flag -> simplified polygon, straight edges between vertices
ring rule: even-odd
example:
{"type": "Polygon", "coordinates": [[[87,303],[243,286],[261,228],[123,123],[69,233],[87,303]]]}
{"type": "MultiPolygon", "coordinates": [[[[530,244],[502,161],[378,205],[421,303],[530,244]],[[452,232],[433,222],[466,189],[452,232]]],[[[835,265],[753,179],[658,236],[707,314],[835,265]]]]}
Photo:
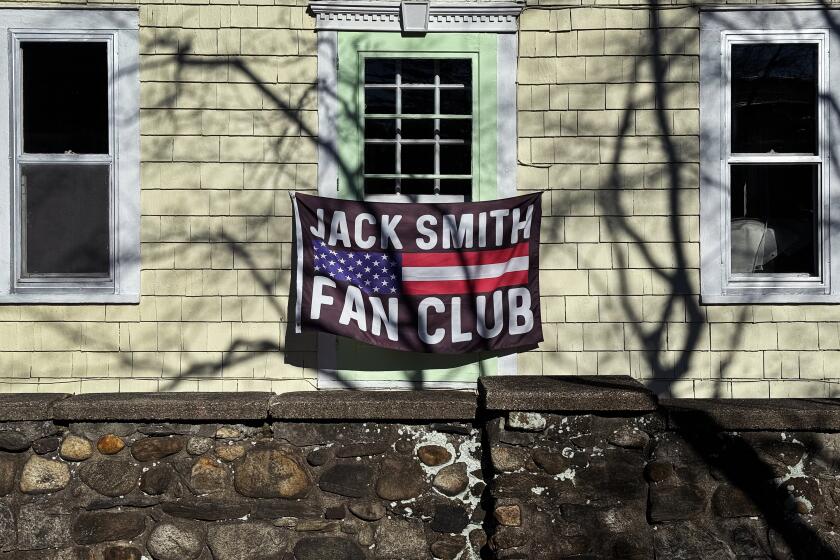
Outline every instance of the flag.
{"type": "Polygon", "coordinates": [[[295,330],[311,329],[349,337],[378,346],[402,350],[447,353],[482,351],[535,345],[542,340],[539,298],[539,236],[541,211],[539,194],[476,203],[376,203],[325,198],[297,193],[294,197],[296,258],[295,281],[295,330]]]}

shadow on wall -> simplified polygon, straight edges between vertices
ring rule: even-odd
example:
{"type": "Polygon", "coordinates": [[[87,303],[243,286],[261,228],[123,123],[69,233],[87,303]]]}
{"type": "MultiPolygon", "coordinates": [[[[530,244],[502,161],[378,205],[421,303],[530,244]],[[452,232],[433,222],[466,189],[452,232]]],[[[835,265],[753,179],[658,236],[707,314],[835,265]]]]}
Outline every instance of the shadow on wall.
{"type": "MultiPolygon", "coordinates": [[[[143,65],[144,75],[165,75],[167,80],[142,85],[155,103],[142,109],[144,123],[164,131],[159,138],[148,133],[143,139],[146,162],[171,162],[167,139],[229,133],[234,161],[253,161],[247,174],[234,164],[234,179],[224,165],[207,168],[211,205],[225,209],[215,217],[195,219],[173,212],[159,243],[144,243],[144,273],[194,264],[204,283],[218,281],[217,270],[235,268],[235,283],[249,288],[267,321],[286,325],[286,333],[239,330],[221,352],[195,346],[195,359],[183,368],[177,358],[172,365],[152,351],[146,364],[137,352],[121,354],[130,370],[156,369],[167,379],[160,390],[175,390],[183,379],[219,377],[223,370],[265,360],[314,369],[317,343],[313,334],[296,335],[288,329],[291,290],[292,228],[287,191],[278,189],[315,190],[313,153],[332,147],[319,144],[316,121],[317,84],[283,84],[264,76],[257,60],[235,56],[203,56],[192,54],[192,45],[160,32],[153,43],[155,52],[172,52],[143,65]],[[221,106],[208,82],[224,83],[232,105],[253,106],[255,110],[212,112],[201,109],[221,106]],[[282,244],[281,269],[277,267],[277,243],[282,244]],[[196,110],[173,110],[188,105],[196,110]]],[[[620,85],[625,105],[617,110],[617,133],[591,145],[600,150],[598,177],[591,182],[593,190],[551,190],[551,218],[563,218],[580,205],[594,204],[594,214],[601,217],[601,241],[618,241],[627,250],[615,252],[608,285],[598,284],[608,276],[594,276],[590,287],[611,295],[621,310],[626,338],[639,341],[643,375],[657,381],[656,392],[668,394],[670,386],[693,370],[707,328],[706,313],[698,301],[698,246],[690,217],[696,217],[699,176],[697,135],[675,134],[672,107],[697,87],[696,56],[669,60],[667,53],[696,52],[695,34],[666,32],[661,17],[671,9],[652,3],[632,11],[646,13],[647,23],[640,40],[635,34],[627,41],[626,52],[638,52],[620,85]],[[655,223],[668,231],[654,244],[642,221],[633,218],[632,198],[617,195],[626,192],[641,193],[650,185],[664,188],[668,206],[655,223]],[[647,270],[663,295],[655,309],[641,309],[634,295],[638,269],[647,270]],[[632,165],[642,149],[652,166],[632,165]],[[640,131],[639,110],[651,119],[640,131]]],[[[769,494],[754,473],[768,473],[770,468],[748,445],[738,449],[738,466],[721,462],[720,444],[713,435],[722,431],[708,418],[704,429],[687,435],[688,441],[711,468],[723,469],[727,477],[749,497],[798,558],[832,558],[832,553],[808,527],[786,523],[780,505],[790,497],[782,487],[769,494]]],[[[174,318],[173,341],[163,341],[158,331],[132,333],[143,347],[143,336],[158,337],[156,349],[171,343],[173,351],[190,350],[192,337],[207,337],[205,318],[222,316],[221,310],[201,308],[202,297],[197,304],[174,318]]],[[[350,168],[334,153],[343,180],[360,196],[359,169],[350,168]]],[[[740,326],[748,317],[748,308],[738,308],[732,322],[734,348],[744,335],[740,326]]],[[[548,227],[543,230],[543,244],[564,243],[561,229],[548,227]]],[[[336,99],[342,111],[359,124],[357,109],[336,99]]],[[[315,32],[301,41],[307,52],[316,53],[315,32]]],[[[162,177],[164,188],[196,177],[179,177],[162,177]]],[[[418,369],[413,376],[415,388],[425,387],[424,372],[418,369]]],[[[548,127],[546,136],[562,138],[566,131],[548,127]]],[[[205,148],[198,140],[193,155],[200,160],[205,148]]],[[[577,135],[583,135],[585,123],[577,121],[577,135]]],[[[156,320],[165,321],[166,311],[160,310],[156,320]]],[[[61,330],[61,322],[51,322],[52,328],[61,330]]],[[[723,396],[718,383],[713,396],[723,396]]],[[[523,168],[539,164],[520,162],[523,168]]]]}

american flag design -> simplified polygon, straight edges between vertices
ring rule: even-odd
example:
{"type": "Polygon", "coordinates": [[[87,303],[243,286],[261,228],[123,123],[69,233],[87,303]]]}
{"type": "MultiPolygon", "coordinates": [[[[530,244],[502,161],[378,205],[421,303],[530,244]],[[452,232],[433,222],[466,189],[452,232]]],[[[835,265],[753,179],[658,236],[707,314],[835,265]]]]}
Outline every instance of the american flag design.
{"type": "Polygon", "coordinates": [[[392,256],[385,253],[369,252],[355,252],[335,249],[329,246],[322,240],[314,240],[313,245],[314,272],[326,275],[335,280],[350,283],[369,295],[400,295],[400,255],[392,256]]]}
{"type": "Polygon", "coordinates": [[[408,295],[473,294],[486,293],[505,286],[523,285],[528,283],[529,257],[529,245],[526,241],[505,249],[455,252],[407,253],[357,252],[335,249],[322,240],[313,240],[314,272],[328,275],[332,279],[354,285],[369,295],[408,295]]]}

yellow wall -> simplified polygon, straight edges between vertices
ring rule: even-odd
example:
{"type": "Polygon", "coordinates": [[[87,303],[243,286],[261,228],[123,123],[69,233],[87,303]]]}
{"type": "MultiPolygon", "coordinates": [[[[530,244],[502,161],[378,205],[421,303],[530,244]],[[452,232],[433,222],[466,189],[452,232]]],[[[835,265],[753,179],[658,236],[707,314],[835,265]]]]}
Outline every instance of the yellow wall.
{"type": "MultiPolygon", "coordinates": [[[[539,350],[519,355],[520,374],[633,374],[667,396],[835,396],[840,362],[840,306],[699,306],[698,11],[693,8],[531,6],[522,13],[518,78],[519,186],[522,191],[545,189],[541,281],[546,340],[539,350]],[[654,85],[657,74],[665,77],[660,89],[654,85]]],[[[239,4],[148,3],[140,5],[142,78],[142,299],[139,306],[0,306],[0,391],[14,391],[297,390],[314,387],[315,337],[305,336],[292,348],[285,348],[292,226],[288,190],[315,190],[317,149],[309,134],[317,132],[315,33],[304,2],[244,0],[239,4]]]]}

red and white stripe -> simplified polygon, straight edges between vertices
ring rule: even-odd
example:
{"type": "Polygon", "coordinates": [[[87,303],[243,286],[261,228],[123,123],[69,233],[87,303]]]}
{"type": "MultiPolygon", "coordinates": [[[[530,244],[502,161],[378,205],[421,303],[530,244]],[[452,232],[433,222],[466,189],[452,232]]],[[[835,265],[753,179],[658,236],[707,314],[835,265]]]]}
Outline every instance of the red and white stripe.
{"type": "Polygon", "coordinates": [[[437,295],[487,293],[500,287],[528,284],[529,256],[529,242],[523,242],[510,247],[496,250],[458,251],[431,253],[402,253],[402,279],[403,293],[410,295],[437,295]]]}

